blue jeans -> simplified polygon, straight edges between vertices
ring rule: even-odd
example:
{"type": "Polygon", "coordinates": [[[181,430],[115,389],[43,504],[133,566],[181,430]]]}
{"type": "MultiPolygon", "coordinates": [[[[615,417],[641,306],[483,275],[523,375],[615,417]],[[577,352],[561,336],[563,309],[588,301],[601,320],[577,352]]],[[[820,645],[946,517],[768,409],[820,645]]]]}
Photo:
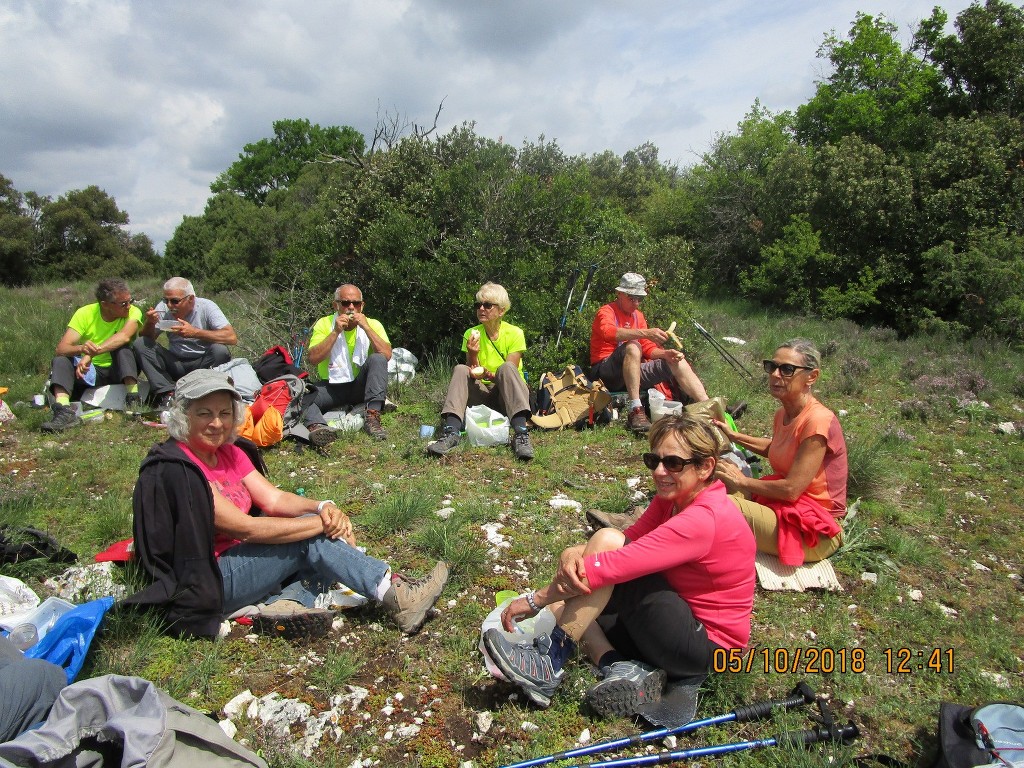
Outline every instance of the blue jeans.
{"type": "Polygon", "coordinates": [[[322,534],[303,541],[279,544],[239,544],[224,552],[217,561],[223,577],[224,611],[230,613],[244,606],[257,603],[269,597],[294,599],[310,607],[317,594],[329,590],[339,581],[358,594],[376,601],[376,590],[390,569],[388,564],[367,555],[343,541],[330,539],[322,534]],[[281,586],[295,576],[300,579],[282,592],[281,586]]]}

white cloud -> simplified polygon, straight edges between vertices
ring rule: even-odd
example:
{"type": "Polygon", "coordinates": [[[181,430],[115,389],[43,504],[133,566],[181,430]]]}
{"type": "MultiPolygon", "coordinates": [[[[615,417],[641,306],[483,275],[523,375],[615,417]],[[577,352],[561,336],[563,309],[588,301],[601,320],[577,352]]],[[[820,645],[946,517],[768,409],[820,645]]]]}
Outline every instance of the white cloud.
{"type": "MultiPolygon", "coordinates": [[[[339,0],[223,2],[96,0],[0,0],[0,169],[19,189],[53,196],[94,183],[109,192],[131,216],[133,230],[148,232],[161,247],[183,216],[201,213],[214,178],[236,159],[244,144],[270,135],[274,120],[301,117],[325,125],[350,125],[370,135],[381,111],[397,113],[427,124],[444,98],[440,129],[474,120],[480,134],[514,144],[546,135],[570,154],[626,151],[648,140],[657,144],[662,159],[690,165],[718,133],[732,131],[757,98],[772,111],[794,108],[808,98],[825,70],[814,54],[828,31],[845,35],[858,10],[886,13],[907,40],[917,21],[930,14],[933,0],[887,0],[884,9],[866,9],[851,0],[833,2],[725,0],[712,4],[659,0],[628,4],[606,0],[522,0],[512,3],[489,0],[339,0]]],[[[968,1],[943,6],[953,18],[968,1]]]]}

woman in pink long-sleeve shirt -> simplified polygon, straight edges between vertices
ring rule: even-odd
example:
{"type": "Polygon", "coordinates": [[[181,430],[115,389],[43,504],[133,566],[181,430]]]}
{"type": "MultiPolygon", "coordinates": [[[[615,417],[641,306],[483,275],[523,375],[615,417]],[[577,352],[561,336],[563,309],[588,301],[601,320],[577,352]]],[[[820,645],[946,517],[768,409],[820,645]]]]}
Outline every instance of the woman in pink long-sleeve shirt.
{"type": "Polygon", "coordinates": [[[649,433],[651,452],[644,454],[644,463],[652,470],[656,496],[642,517],[623,532],[607,527],[596,532],[586,544],[564,550],[557,574],[549,585],[512,601],[501,616],[505,629],[511,631],[517,621],[548,605],[558,621],[550,636],[543,635],[530,644],[514,644],[496,629],[484,634],[485,649],[505,678],[518,684],[531,700],[544,707],[563,678],[563,664],[578,643],[602,673],[603,679],[587,692],[587,701],[601,715],[631,716],[642,705],[658,699],[666,681],[706,676],[717,649],[743,648],[748,643],[755,582],[753,533],[714,475],[717,459],[729,446],[723,434],[709,422],[685,415],[658,420],[649,433]]]}

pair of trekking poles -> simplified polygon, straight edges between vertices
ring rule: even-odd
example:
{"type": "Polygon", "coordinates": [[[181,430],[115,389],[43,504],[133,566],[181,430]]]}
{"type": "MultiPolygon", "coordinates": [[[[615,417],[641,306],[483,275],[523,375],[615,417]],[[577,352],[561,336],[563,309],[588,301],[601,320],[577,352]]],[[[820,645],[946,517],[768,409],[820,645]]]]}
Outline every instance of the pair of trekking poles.
{"type": "Polygon", "coordinates": [[[859,736],[858,727],[850,721],[847,725],[837,724],[826,701],[818,696],[804,681],[796,686],[787,698],[779,700],[768,700],[737,708],[729,713],[691,722],[674,728],[661,728],[633,736],[606,741],[507,765],[502,768],[532,768],[554,762],[617,750],[668,737],[690,733],[700,728],[730,722],[746,722],[765,718],[775,710],[787,710],[816,703],[818,708],[817,720],[822,725],[810,729],[784,733],[775,737],[753,740],[588,763],[574,768],[620,768],[661,764],[774,746],[807,746],[823,742],[850,744],[859,736]]]}

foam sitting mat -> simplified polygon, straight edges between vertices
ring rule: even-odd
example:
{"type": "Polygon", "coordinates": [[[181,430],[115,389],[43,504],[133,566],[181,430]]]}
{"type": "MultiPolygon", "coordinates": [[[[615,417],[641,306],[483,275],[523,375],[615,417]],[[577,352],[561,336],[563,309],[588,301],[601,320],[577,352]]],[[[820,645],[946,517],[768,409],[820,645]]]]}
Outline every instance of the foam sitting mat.
{"type": "Polygon", "coordinates": [[[824,560],[799,566],[784,565],[777,556],[757,551],[755,562],[755,566],[759,584],[766,590],[775,591],[794,591],[801,592],[811,589],[823,589],[829,591],[844,591],[829,560],[824,560]]]}

